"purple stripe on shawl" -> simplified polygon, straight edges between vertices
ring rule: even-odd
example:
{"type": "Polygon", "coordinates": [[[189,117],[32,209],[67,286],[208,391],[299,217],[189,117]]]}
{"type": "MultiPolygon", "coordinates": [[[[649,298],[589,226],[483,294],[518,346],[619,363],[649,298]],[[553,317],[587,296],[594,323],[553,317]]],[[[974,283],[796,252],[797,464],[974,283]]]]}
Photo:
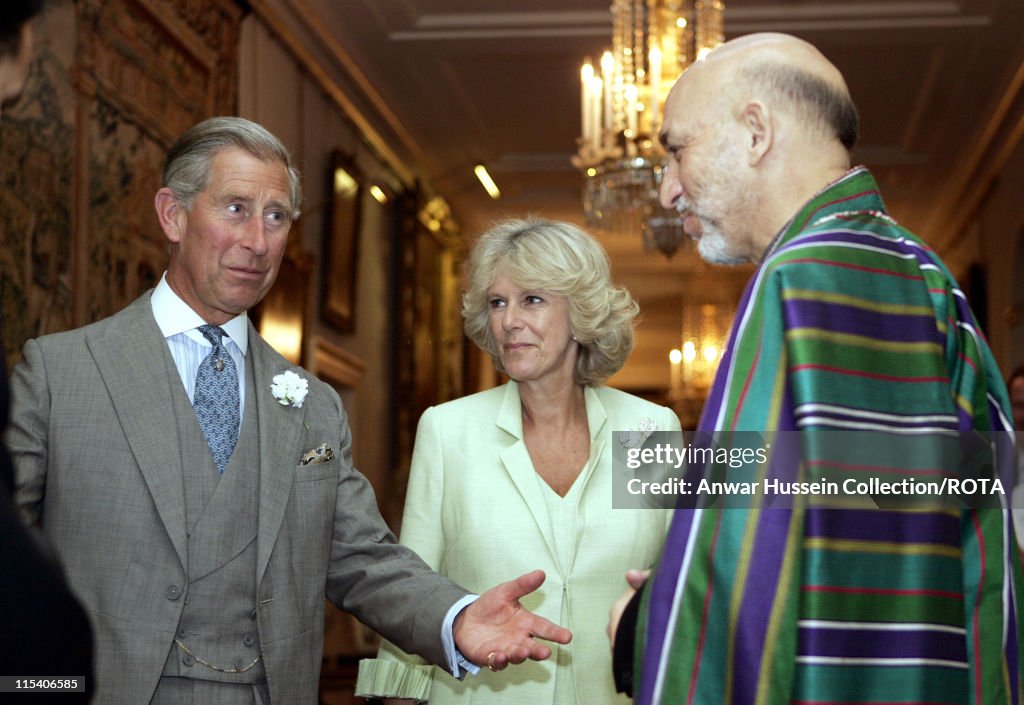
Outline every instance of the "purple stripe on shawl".
{"type": "Polygon", "coordinates": [[[974,328],[979,337],[982,338],[982,333],[964,296],[959,288],[954,288],[953,291],[961,293],[952,297],[955,303],[957,319],[962,322],[974,328]]]}
{"type": "MultiPolygon", "coordinates": [[[[917,266],[926,265],[938,266],[935,254],[919,241],[911,237],[905,232],[906,239],[874,235],[870,232],[851,229],[834,229],[828,231],[800,237],[794,241],[788,242],[788,246],[798,246],[811,243],[816,244],[843,243],[873,247],[877,250],[887,251],[895,255],[912,255],[916,261],[917,266]]],[[[867,227],[872,226],[866,222],[867,227]]]]}
{"type": "Polygon", "coordinates": [[[838,656],[854,658],[909,658],[938,659],[967,662],[966,635],[943,631],[923,630],[838,629],[826,627],[811,627],[801,626],[798,631],[798,656],[838,656]]]}
{"type": "MultiPolygon", "coordinates": [[[[636,692],[636,704],[643,705],[653,701],[660,663],[665,645],[669,618],[673,607],[677,582],[686,580],[687,576],[681,573],[681,566],[691,531],[695,530],[695,510],[679,508],[675,511],[658,568],[652,579],[650,588],[648,616],[641,677],[636,692]]],[[[698,429],[709,432],[715,431],[715,423],[723,401],[728,373],[733,364],[734,342],[745,311],[748,307],[757,277],[748,282],[738,307],[726,348],[704,406],[698,429]]]]}
{"type": "MultiPolygon", "coordinates": [[[[923,249],[911,240],[903,240],[866,231],[838,227],[830,230],[809,235],[803,235],[787,243],[787,248],[794,247],[799,247],[809,244],[820,244],[839,243],[865,246],[899,255],[911,254],[918,256],[923,249]]],[[[934,263],[934,257],[925,252],[926,256],[923,261],[927,263],[934,263]]],[[[865,227],[875,227],[874,223],[866,223],[865,227]]]]}
{"type": "Polygon", "coordinates": [[[685,581],[687,576],[680,571],[691,530],[695,530],[695,509],[677,509],[674,514],[660,562],[652,579],[650,588],[648,617],[641,678],[636,694],[636,703],[652,703],[662,653],[666,646],[666,638],[669,620],[673,604],[677,581],[685,581]]]}
{"type": "Polygon", "coordinates": [[[733,668],[733,694],[732,701],[735,705],[756,703],[762,660],[765,652],[767,631],[778,594],[778,587],[788,540],[792,510],[787,509],[762,510],[757,517],[758,525],[757,532],[751,552],[745,588],[736,623],[735,654],[732,663],[743,667],[733,668]]]}
{"type": "Polygon", "coordinates": [[[805,533],[807,537],[890,542],[897,536],[901,542],[922,543],[935,543],[960,547],[960,517],[938,513],[890,512],[879,510],[831,509],[830,508],[807,508],[805,520],[805,533]]]}
{"type": "MultiPolygon", "coordinates": [[[[882,313],[846,305],[817,300],[789,299],[784,302],[784,310],[789,328],[817,328],[826,329],[833,333],[846,333],[871,337],[880,340],[899,342],[926,342],[940,344],[945,342],[936,329],[934,315],[922,315],[882,313]]],[[[930,303],[925,299],[924,304],[930,303]]]]}

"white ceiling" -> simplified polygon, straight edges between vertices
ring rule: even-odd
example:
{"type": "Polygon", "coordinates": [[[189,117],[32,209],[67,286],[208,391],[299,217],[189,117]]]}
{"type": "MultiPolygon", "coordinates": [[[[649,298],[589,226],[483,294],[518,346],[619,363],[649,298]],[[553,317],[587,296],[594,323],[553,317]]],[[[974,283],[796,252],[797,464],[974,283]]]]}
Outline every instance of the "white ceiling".
{"type": "MultiPolygon", "coordinates": [[[[309,37],[310,49],[331,70],[410,173],[424,177],[449,201],[464,232],[471,237],[502,217],[529,213],[581,222],[580,177],[569,162],[579,130],[579,68],[585,56],[597,57],[610,42],[609,0],[258,0],[255,4],[277,5],[309,37]],[[478,161],[487,165],[503,194],[499,201],[490,200],[471,173],[478,161]]],[[[1024,102],[1024,2],[1020,0],[864,0],[726,0],[726,37],[758,31],[781,31],[796,34],[816,44],[844,73],[861,114],[861,138],[853,157],[878,175],[891,212],[941,250],[951,248],[988,184],[990,166],[1021,126],[1012,122],[1024,102]]],[[[635,292],[647,314],[637,355],[663,360],[662,338],[671,333],[681,297],[731,296],[747,275],[709,275],[688,253],[667,262],[660,254],[643,252],[638,238],[605,237],[617,277],[635,292]]]]}

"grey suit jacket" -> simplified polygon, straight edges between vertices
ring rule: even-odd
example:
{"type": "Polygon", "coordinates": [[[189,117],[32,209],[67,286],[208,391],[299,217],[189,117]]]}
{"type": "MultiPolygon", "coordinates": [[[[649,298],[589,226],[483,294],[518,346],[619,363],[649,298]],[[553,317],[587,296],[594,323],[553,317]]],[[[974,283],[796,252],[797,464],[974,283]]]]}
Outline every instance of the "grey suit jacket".
{"type": "MultiPolygon", "coordinates": [[[[32,519],[40,519],[66,567],[70,583],[90,614],[96,637],[97,703],[148,703],[163,668],[188,591],[182,465],[170,394],[183,393],[165,342],[154,320],[148,292],[120,313],[84,328],[29,341],[12,379],[12,419],[6,438],[16,466],[16,500],[32,519]]],[[[322,649],[324,596],[354,614],[378,632],[439,664],[444,660],[439,631],[447,609],[466,592],[430,570],[412,552],[398,545],[379,514],[369,482],[352,467],[351,436],[344,409],[334,390],[274,352],[250,325],[247,365],[252,365],[259,422],[259,496],[256,575],[258,624],[271,700],[284,705],[315,702],[322,649]],[[291,369],[309,381],[309,393],[301,409],[280,405],[270,393],[272,376],[291,369]],[[326,442],[336,451],[335,461],[300,467],[302,453],[326,442]]]]}

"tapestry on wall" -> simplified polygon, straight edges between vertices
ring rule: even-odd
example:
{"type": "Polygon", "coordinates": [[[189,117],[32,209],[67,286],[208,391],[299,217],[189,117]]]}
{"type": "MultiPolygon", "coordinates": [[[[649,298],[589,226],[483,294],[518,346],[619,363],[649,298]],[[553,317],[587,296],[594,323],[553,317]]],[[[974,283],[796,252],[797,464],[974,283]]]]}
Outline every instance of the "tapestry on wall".
{"type": "Polygon", "coordinates": [[[0,123],[0,243],[0,314],[4,323],[3,343],[9,357],[8,371],[19,354],[21,346],[28,337],[71,327],[72,176],[74,157],[74,118],[75,100],[69,75],[74,45],[54,40],[56,35],[74,36],[73,7],[65,6],[44,15],[37,26],[35,56],[21,100],[3,113],[0,123]]]}
{"type": "Polygon", "coordinates": [[[206,116],[235,113],[237,98],[237,46],[243,10],[232,0],[79,0],[73,4],[62,3],[46,13],[39,26],[36,57],[24,100],[0,122],[0,170],[2,192],[0,282],[9,370],[26,338],[86,324],[117,311],[155,283],[166,266],[167,245],[157,223],[152,203],[166,150],[177,136],[206,116]]]}

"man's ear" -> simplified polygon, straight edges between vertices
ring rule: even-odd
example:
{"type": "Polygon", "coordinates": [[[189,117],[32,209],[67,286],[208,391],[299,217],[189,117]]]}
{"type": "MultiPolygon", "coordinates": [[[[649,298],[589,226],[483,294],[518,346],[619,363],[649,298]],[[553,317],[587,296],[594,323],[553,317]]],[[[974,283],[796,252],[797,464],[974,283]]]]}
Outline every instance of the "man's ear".
{"type": "Polygon", "coordinates": [[[774,124],[770,108],[760,101],[751,101],[743,109],[740,118],[741,123],[746,133],[746,140],[745,147],[749,166],[756,166],[771,149],[774,138],[774,124]]]}
{"type": "Polygon", "coordinates": [[[160,225],[167,239],[172,243],[180,243],[186,227],[187,214],[169,188],[165,187],[158,190],[154,200],[154,204],[160,225]]]}

